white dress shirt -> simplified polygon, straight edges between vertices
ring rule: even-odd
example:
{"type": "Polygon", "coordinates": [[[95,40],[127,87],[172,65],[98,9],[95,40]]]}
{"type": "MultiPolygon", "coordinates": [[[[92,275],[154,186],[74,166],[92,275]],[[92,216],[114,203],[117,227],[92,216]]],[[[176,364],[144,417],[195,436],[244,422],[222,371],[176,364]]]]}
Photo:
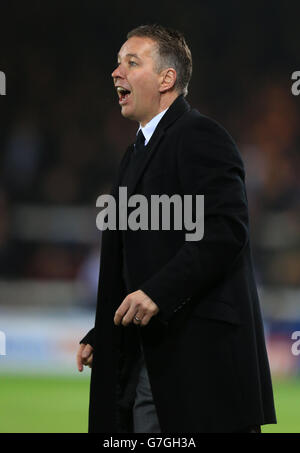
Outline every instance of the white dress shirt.
{"type": "Polygon", "coordinates": [[[145,138],[145,146],[147,145],[157,126],[159,122],[168,109],[168,108],[166,109],[155,116],[143,127],[140,124],[139,130],[138,128],[137,135],[139,131],[141,129],[143,134],[145,138]]]}

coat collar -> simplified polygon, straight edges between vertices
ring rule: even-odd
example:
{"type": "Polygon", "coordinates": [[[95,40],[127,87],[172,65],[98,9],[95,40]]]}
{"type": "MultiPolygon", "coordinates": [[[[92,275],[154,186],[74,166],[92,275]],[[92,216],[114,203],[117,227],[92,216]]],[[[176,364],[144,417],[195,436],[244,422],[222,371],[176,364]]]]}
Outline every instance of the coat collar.
{"type": "MultiPolygon", "coordinates": [[[[190,105],[188,103],[185,99],[183,95],[179,95],[170,106],[158,124],[147,146],[147,156],[135,176],[131,181],[128,187],[128,191],[127,196],[130,197],[133,192],[142,175],[149,164],[154,155],[157,150],[158,146],[162,139],[166,131],[178,118],[191,109],[190,105]]],[[[130,155],[133,150],[133,144],[127,149],[127,157],[124,161],[124,164],[120,172],[119,183],[121,175],[125,168],[129,163],[130,155]]]]}
{"type": "Polygon", "coordinates": [[[191,108],[187,101],[185,99],[183,95],[179,95],[173,102],[170,106],[169,108],[158,124],[156,129],[155,132],[158,130],[165,130],[175,121],[186,112],[190,110],[191,108]]]}

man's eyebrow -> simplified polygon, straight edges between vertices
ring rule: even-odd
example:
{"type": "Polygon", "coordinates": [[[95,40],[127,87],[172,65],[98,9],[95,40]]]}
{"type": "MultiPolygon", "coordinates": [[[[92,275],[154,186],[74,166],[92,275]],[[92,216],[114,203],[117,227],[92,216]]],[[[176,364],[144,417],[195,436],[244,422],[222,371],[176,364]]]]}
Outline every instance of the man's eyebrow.
{"type": "MultiPolygon", "coordinates": [[[[136,54],[134,53],[127,53],[125,57],[133,57],[139,59],[141,58],[136,54]]],[[[117,54],[117,58],[119,61],[120,56],[121,55],[117,54]]]]}

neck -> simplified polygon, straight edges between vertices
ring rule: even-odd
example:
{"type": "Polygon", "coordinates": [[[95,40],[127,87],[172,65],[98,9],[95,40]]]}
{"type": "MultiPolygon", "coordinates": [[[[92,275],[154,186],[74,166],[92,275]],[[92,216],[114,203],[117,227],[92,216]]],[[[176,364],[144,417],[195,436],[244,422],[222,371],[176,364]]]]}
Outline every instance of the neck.
{"type": "Polygon", "coordinates": [[[147,118],[141,121],[140,122],[141,127],[143,127],[148,123],[157,115],[163,111],[170,107],[170,106],[175,100],[179,95],[177,92],[166,92],[161,95],[159,104],[157,109],[147,118]]]}

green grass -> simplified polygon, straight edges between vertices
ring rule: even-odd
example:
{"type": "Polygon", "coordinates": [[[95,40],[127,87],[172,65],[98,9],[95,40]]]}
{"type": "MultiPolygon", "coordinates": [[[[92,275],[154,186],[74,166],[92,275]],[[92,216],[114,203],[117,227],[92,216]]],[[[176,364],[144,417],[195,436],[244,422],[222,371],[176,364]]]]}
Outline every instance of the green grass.
{"type": "MultiPolygon", "coordinates": [[[[89,378],[81,376],[77,377],[19,376],[0,375],[0,433],[11,433],[15,432],[24,433],[48,433],[87,432],[88,416],[89,378]]],[[[278,425],[267,425],[263,427],[263,433],[293,433],[300,432],[300,379],[291,379],[289,380],[274,380],[273,384],[278,421],[278,425]]]]}
{"type": "Polygon", "coordinates": [[[24,376],[16,376],[0,375],[0,432],[13,433],[13,432],[26,433],[58,433],[87,432],[88,426],[88,409],[89,387],[89,378],[76,377],[24,376]]]}
{"type": "Polygon", "coordinates": [[[300,433],[300,378],[295,378],[293,379],[273,379],[273,385],[275,406],[277,417],[277,425],[266,425],[262,427],[262,432],[267,433],[300,433]]]}

